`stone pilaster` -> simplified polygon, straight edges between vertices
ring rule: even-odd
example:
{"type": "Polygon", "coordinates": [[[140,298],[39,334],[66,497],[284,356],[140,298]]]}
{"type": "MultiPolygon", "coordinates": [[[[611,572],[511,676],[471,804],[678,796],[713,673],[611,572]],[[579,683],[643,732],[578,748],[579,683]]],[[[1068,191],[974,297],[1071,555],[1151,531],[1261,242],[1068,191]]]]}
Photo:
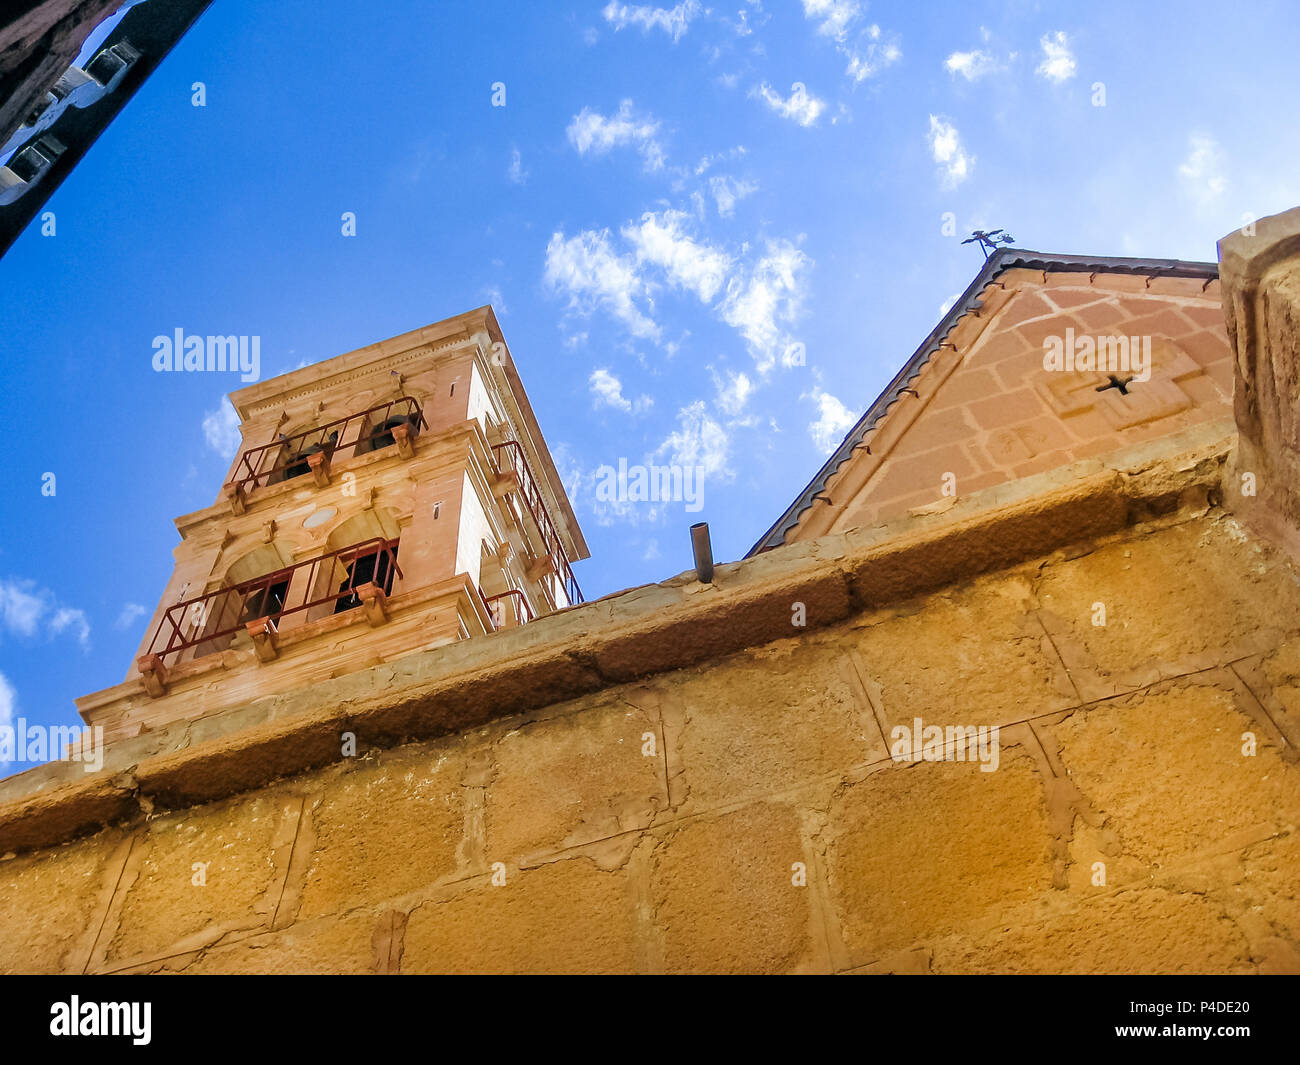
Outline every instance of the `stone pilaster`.
{"type": "Polygon", "coordinates": [[[1226,484],[1225,501],[1251,521],[1287,544],[1294,554],[1300,554],[1300,207],[1260,220],[1219,240],[1220,272],[1227,334],[1235,356],[1234,411],[1240,438],[1233,484],[1226,484]]]}

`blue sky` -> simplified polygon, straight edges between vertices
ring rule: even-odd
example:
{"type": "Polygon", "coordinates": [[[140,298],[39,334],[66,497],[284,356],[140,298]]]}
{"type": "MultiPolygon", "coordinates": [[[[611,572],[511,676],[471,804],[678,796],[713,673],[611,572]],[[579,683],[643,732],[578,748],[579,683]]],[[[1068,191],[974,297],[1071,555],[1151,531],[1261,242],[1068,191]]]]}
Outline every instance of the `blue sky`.
{"type": "Polygon", "coordinates": [[[231,448],[230,381],[213,374],[154,374],[151,338],[173,332],[260,335],[263,378],[492,302],[593,551],[575,570],[589,599],[689,568],[688,524],[708,519],[718,560],[739,558],[779,514],[980,267],[981,253],[958,242],[973,228],[1006,227],[1023,247],[1056,252],[1214,259],[1214,241],[1244,220],[1300,204],[1300,149],[1293,129],[1300,87],[1300,17],[1289,3],[1143,3],[897,3],[821,0],[706,3],[385,3],[380,10],[332,0],[216,1],[50,200],[55,236],[31,228],[0,263],[4,422],[10,429],[0,508],[0,719],[74,723],[73,697],[120,682],[171,568],[175,517],[215,502],[231,448]],[[703,508],[596,500],[596,469],[626,461],[704,467],[703,508]],[[356,237],[341,235],[343,212],[356,213],[356,237]],[[205,84],[206,106],[192,106],[193,83],[205,84]],[[57,475],[55,496],[41,495],[46,472],[57,475]]]}

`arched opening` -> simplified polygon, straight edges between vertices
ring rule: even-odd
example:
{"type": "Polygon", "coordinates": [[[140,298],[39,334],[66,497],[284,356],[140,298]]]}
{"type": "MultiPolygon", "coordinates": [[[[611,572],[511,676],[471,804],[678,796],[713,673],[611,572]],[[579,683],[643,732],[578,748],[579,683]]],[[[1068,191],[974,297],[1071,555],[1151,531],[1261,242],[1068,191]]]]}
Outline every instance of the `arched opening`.
{"type": "Polygon", "coordinates": [[[227,649],[239,638],[247,622],[260,618],[277,616],[286,607],[290,576],[287,569],[292,565],[292,550],[288,545],[275,541],[259,546],[236,560],[227,568],[219,589],[194,605],[187,618],[194,626],[194,635],[203,634],[210,637],[194,646],[194,658],[227,649]]]}
{"type": "Polygon", "coordinates": [[[392,594],[397,579],[399,524],[395,513],[382,509],[368,509],[350,517],[330,532],[326,538],[326,551],[334,555],[320,570],[311,593],[313,600],[327,600],[308,612],[308,621],[345,612],[362,605],[356,590],[367,583],[375,583],[387,595],[392,594]]]}
{"type": "Polygon", "coordinates": [[[274,465],[267,479],[267,485],[274,484],[309,474],[311,470],[309,459],[312,454],[323,453],[328,457],[332,455],[339,440],[339,433],[336,428],[328,433],[322,430],[302,436],[292,434],[284,437],[284,442],[276,457],[274,465]]]}
{"type": "Polygon", "coordinates": [[[362,454],[383,449],[396,444],[392,429],[402,425],[407,426],[411,438],[415,437],[419,430],[419,418],[413,413],[395,413],[364,428],[355,449],[355,454],[362,454]]]}

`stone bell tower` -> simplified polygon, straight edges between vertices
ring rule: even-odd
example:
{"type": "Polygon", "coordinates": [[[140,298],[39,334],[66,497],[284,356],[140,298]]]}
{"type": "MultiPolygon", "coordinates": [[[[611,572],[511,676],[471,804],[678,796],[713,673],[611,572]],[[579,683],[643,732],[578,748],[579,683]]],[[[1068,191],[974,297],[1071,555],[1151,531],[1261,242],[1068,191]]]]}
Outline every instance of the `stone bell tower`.
{"type": "Polygon", "coordinates": [[[184,719],[192,719],[465,638],[513,627],[583,600],[570,563],[589,556],[586,545],[491,308],[485,307],[242,389],[230,395],[240,419],[241,445],[214,505],[175,520],[183,542],[175,550],[175,567],[125,682],[76,701],[86,723],[103,726],[108,740],[184,719]]]}

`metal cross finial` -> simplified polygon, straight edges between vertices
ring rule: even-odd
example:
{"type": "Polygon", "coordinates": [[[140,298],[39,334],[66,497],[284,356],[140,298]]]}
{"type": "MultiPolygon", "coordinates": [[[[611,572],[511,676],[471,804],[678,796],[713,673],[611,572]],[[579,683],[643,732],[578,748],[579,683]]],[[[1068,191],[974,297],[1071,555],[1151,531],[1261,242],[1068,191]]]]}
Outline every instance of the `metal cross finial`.
{"type": "Polygon", "coordinates": [[[1008,245],[1014,243],[1014,238],[1002,229],[997,229],[989,232],[979,230],[973,231],[972,236],[960,243],[965,244],[978,242],[984,252],[987,261],[995,249],[1000,245],[1008,245]]]}

